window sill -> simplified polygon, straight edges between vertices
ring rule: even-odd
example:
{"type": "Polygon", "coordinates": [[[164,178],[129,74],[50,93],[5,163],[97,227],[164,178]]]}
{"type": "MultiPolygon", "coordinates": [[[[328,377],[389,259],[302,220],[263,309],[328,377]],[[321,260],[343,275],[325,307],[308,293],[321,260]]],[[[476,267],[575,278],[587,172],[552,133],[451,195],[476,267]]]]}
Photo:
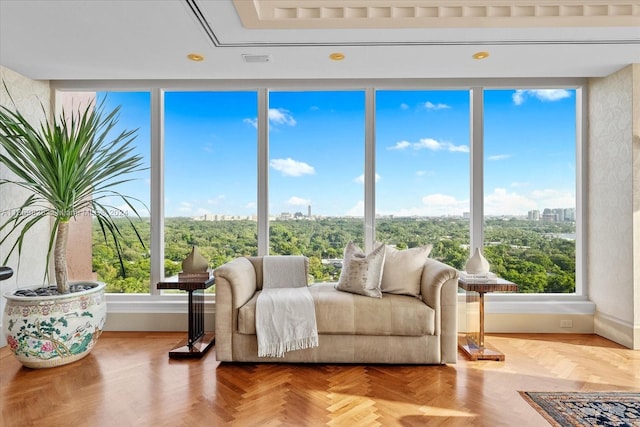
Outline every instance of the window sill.
{"type": "MultiPolygon", "coordinates": [[[[591,315],[595,315],[595,304],[587,299],[587,297],[571,294],[524,294],[502,293],[491,293],[485,295],[485,312],[497,314],[562,314],[591,315]]],[[[458,301],[459,304],[464,304],[466,297],[464,294],[459,294],[458,301]]]]}
{"type": "MultiPolygon", "coordinates": [[[[485,309],[487,313],[538,314],[576,314],[591,315],[595,314],[595,304],[582,296],[558,294],[504,294],[496,293],[486,295],[485,309]]],[[[133,294],[106,294],[108,313],[187,313],[188,294],[162,295],[133,294]]],[[[206,294],[205,299],[205,313],[215,313],[215,294],[206,294]]],[[[460,305],[465,303],[465,294],[458,294],[458,301],[460,305]]]]}
{"type": "MultiPolygon", "coordinates": [[[[106,294],[107,308],[107,313],[187,313],[188,296],[185,292],[180,294],[160,295],[138,294],[106,294]]],[[[215,294],[205,294],[205,313],[215,313],[215,294]]]]}

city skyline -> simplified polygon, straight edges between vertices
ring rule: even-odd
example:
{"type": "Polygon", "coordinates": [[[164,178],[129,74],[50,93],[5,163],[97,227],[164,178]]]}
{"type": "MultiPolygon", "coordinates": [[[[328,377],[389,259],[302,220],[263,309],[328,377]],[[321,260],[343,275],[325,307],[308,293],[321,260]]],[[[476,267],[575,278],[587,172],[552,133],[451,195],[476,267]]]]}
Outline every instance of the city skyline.
{"type": "MultiPolygon", "coordinates": [[[[469,92],[462,90],[432,91],[377,91],[376,99],[376,216],[416,217],[460,216],[469,211],[469,92]]],[[[310,204],[318,216],[364,216],[364,91],[329,92],[271,92],[269,99],[269,199],[271,216],[284,212],[305,211],[310,204]]],[[[210,214],[249,216],[255,214],[257,195],[257,94],[250,92],[167,92],[165,102],[165,215],[194,217],[210,214]]],[[[547,207],[575,208],[575,91],[562,89],[542,90],[485,90],[484,196],[486,216],[526,216],[530,210],[543,210],[547,207]]],[[[122,104],[120,126],[139,129],[137,143],[145,161],[149,160],[149,93],[110,92],[106,97],[111,105],[122,104]]],[[[125,189],[148,203],[150,178],[148,172],[125,189]]]]}
{"type": "MultiPolygon", "coordinates": [[[[526,219],[536,221],[545,219],[549,220],[550,215],[556,215],[554,221],[575,221],[575,208],[545,208],[541,211],[537,210],[528,211],[526,215],[484,215],[488,218],[505,218],[526,219]]],[[[363,218],[363,216],[359,217],[345,216],[327,216],[313,215],[311,212],[311,206],[309,205],[306,214],[301,211],[291,212],[270,213],[269,220],[286,220],[309,219],[340,218],[363,218]]],[[[212,212],[200,216],[186,217],[195,220],[209,221],[250,220],[257,221],[257,213],[246,215],[237,215],[223,214],[212,212]]],[[[413,219],[432,218],[455,218],[470,219],[470,212],[463,212],[462,215],[422,216],[400,217],[400,216],[376,214],[376,218],[409,218],[413,219]]]]}

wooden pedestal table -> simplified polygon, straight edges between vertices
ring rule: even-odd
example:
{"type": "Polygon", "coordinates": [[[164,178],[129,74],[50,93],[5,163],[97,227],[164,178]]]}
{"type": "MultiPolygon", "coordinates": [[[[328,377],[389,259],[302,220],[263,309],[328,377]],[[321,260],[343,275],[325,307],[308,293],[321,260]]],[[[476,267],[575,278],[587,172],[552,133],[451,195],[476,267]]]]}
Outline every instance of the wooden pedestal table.
{"type": "Polygon", "coordinates": [[[483,280],[476,278],[469,278],[459,277],[459,286],[467,292],[477,292],[479,301],[479,331],[476,338],[471,334],[467,334],[466,338],[467,344],[460,343],[459,347],[470,360],[487,360],[504,361],[505,355],[501,352],[489,349],[485,347],[484,326],[484,306],[485,294],[491,292],[512,292],[518,290],[518,286],[511,282],[500,278],[483,280]]]}
{"type": "Polygon", "coordinates": [[[169,352],[169,357],[176,358],[198,358],[208,351],[210,347],[214,344],[215,336],[214,332],[206,333],[204,325],[204,290],[210,287],[214,284],[214,277],[200,280],[196,279],[186,279],[172,278],[158,283],[157,289],[176,289],[188,292],[188,334],[187,339],[180,342],[174,349],[169,352]]]}

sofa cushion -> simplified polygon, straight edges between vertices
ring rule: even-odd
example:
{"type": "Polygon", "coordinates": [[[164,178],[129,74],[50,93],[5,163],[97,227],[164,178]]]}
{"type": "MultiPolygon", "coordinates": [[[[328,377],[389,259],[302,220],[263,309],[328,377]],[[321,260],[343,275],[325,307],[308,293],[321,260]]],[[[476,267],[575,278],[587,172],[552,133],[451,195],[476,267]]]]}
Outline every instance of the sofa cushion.
{"type": "MultiPolygon", "coordinates": [[[[261,290],[263,286],[263,256],[248,256],[244,258],[246,258],[250,261],[254,268],[255,269],[257,289],[261,290]]],[[[308,270],[309,272],[309,259],[305,256],[305,273],[307,276],[308,284],[313,283],[313,277],[309,275],[308,270]]]]}
{"type": "MultiPolygon", "coordinates": [[[[379,299],[339,291],[330,283],[318,283],[309,287],[315,304],[317,326],[319,334],[393,335],[406,336],[413,336],[432,335],[435,330],[435,314],[434,310],[418,299],[408,296],[388,294],[379,299]]],[[[238,333],[255,335],[255,305],[259,291],[246,304],[239,309],[238,318],[238,333]]]]}
{"type": "Polygon", "coordinates": [[[337,290],[378,298],[382,298],[382,293],[380,287],[385,255],[385,245],[381,244],[368,254],[366,254],[357,246],[351,240],[344,249],[344,255],[343,264],[339,280],[336,286],[337,290]]]}
{"type": "Polygon", "coordinates": [[[287,288],[307,287],[307,272],[308,258],[304,256],[282,255],[277,255],[273,256],[263,256],[263,289],[287,288]]]}
{"type": "Polygon", "coordinates": [[[433,246],[429,244],[425,246],[412,248],[403,250],[399,250],[387,244],[381,284],[381,290],[385,293],[416,296],[414,297],[420,297],[420,287],[422,271],[426,260],[433,246]]]}

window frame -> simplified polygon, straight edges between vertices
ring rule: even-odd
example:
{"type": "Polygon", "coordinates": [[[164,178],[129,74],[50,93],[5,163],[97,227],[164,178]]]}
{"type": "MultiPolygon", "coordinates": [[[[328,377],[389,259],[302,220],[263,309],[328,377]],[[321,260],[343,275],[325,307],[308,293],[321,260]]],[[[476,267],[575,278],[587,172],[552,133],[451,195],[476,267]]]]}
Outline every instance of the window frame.
{"type": "MultiPolygon", "coordinates": [[[[587,173],[586,145],[587,131],[587,101],[586,96],[587,78],[514,78],[510,79],[402,79],[268,80],[193,80],[189,81],[149,80],[51,81],[51,88],[54,101],[58,91],[145,91],[151,93],[151,200],[150,204],[152,232],[151,237],[151,294],[108,294],[108,300],[114,303],[113,311],[127,310],[120,303],[130,302],[139,305],[145,302],[164,301],[168,298],[185,299],[184,295],[161,295],[154,284],[163,279],[164,253],[164,209],[163,205],[164,179],[164,91],[256,91],[258,100],[257,174],[258,220],[258,254],[263,255],[268,252],[268,96],[270,90],[287,91],[320,91],[365,90],[365,211],[364,232],[366,248],[372,248],[375,240],[375,91],[380,90],[468,90],[471,97],[470,174],[471,248],[481,245],[483,216],[483,205],[482,156],[482,91],[493,89],[535,89],[570,88],[576,91],[576,289],[574,294],[492,294],[493,305],[489,304],[488,311],[513,313],[522,311],[522,306],[515,308],[514,304],[526,303],[531,312],[557,312],[546,303],[559,301],[573,303],[587,301],[588,289],[586,270],[587,220],[585,216],[587,199],[586,179],[587,173]]],[[[207,304],[215,303],[215,294],[207,297],[207,304]]],[[[571,313],[586,313],[584,306],[571,313]]]]}

